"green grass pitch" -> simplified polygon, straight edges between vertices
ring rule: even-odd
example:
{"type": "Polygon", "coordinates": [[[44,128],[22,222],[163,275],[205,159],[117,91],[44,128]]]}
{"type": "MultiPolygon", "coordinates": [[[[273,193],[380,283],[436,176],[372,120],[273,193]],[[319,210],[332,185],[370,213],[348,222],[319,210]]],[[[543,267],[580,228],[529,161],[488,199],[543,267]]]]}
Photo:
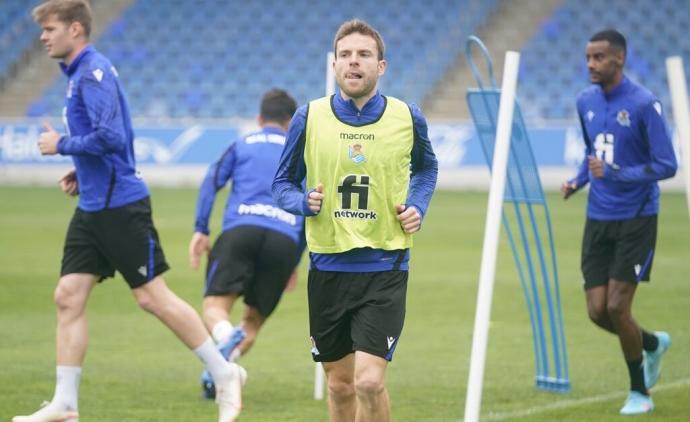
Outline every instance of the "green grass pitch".
{"type": "MultiPolygon", "coordinates": [[[[463,414],[487,197],[486,193],[437,192],[421,232],[415,235],[405,328],[387,377],[394,421],[458,421],[463,414]]],[[[565,203],[555,195],[549,196],[556,241],[572,386],[570,394],[545,393],[534,388],[534,360],[528,315],[505,235],[501,238],[482,404],[482,420],[587,421],[615,421],[628,388],[627,372],[616,338],[596,328],[587,318],[579,270],[579,253],[586,195],[580,193],[565,203]]],[[[58,277],[63,239],[75,202],[54,188],[4,188],[0,190],[0,420],[35,410],[42,400],[52,398],[54,379],[54,336],[55,314],[51,295],[58,277]]],[[[122,278],[116,277],[95,288],[89,304],[90,346],[85,363],[80,394],[80,409],[82,421],[216,421],[215,404],[201,400],[198,379],[202,365],[154,318],[138,309],[122,278]]],[[[646,328],[670,331],[674,344],[664,359],[662,378],[652,394],[657,408],[653,414],[639,419],[661,421],[690,421],[690,225],[683,195],[663,194],[657,248],[651,283],[639,288],[633,314],[646,328]]],[[[326,403],[312,400],[314,366],[309,353],[305,258],[297,290],[286,295],[250,353],[242,361],[250,376],[244,391],[243,421],[327,421],[326,403]]],[[[170,287],[199,310],[203,275],[189,269],[186,253],[193,226],[196,191],[191,189],[155,189],[152,195],[155,219],[171,269],[165,276],[170,287]]],[[[221,204],[216,204],[213,228],[217,234],[221,204]]]]}

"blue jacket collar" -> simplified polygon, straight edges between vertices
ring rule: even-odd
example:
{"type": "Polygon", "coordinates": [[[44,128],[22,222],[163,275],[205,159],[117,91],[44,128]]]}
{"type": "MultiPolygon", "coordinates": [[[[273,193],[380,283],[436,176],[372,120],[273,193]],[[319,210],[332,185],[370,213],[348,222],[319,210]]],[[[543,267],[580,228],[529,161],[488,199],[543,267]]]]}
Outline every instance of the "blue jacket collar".
{"type": "Polygon", "coordinates": [[[378,90],[377,90],[374,96],[367,101],[360,111],[352,99],[345,100],[339,91],[335,96],[334,105],[336,110],[354,114],[375,114],[381,110],[385,103],[383,97],[378,90]]]}
{"type": "Polygon", "coordinates": [[[620,83],[609,92],[604,92],[602,88],[602,92],[607,99],[610,100],[615,98],[621,95],[626,92],[628,87],[632,82],[624,75],[620,83]]]}
{"type": "Polygon", "coordinates": [[[85,47],[73,61],[70,65],[65,65],[64,61],[59,63],[60,67],[65,74],[70,77],[75,73],[80,63],[85,56],[91,53],[95,50],[93,46],[89,44],[85,47]]]}

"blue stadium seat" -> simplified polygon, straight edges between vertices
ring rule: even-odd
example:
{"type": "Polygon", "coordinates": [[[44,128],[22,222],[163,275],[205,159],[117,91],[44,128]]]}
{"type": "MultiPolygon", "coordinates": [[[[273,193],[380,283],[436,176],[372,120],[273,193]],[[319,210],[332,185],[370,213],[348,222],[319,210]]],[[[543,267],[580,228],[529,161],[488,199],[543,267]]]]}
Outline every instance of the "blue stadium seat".
{"type": "Polygon", "coordinates": [[[626,36],[628,43],[627,74],[653,91],[668,109],[670,101],[668,87],[666,83],[665,58],[671,55],[680,55],[685,57],[686,72],[690,71],[690,40],[685,32],[690,24],[690,11],[685,0],[666,0],[662,2],[650,2],[646,0],[612,0],[605,2],[597,0],[566,0],[541,27],[523,50],[521,57],[521,69],[525,71],[520,80],[519,91],[521,99],[530,97],[530,101],[521,100],[521,107],[526,118],[575,118],[575,97],[577,92],[588,85],[588,75],[584,58],[584,49],[589,37],[597,31],[606,28],[616,28],[626,36]],[[544,102],[552,103],[548,108],[543,106],[544,102]]]}
{"type": "Polygon", "coordinates": [[[38,39],[41,31],[39,27],[33,22],[31,14],[32,10],[41,0],[2,0],[0,3],[0,81],[10,76],[10,73],[25,54],[38,43],[38,39]]]}
{"type": "MultiPolygon", "coordinates": [[[[432,0],[423,3],[415,0],[381,0],[377,2],[363,2],[349,11],[344,10],[341,3],[334,0],[314,2],[309,0],[245,2],[228,2],[221,0],[201,0],[193,2],[181,0],[137,0],[114,21],[96,42],[96,47],[108,56],[117,67],[130,98],[133,116],[159,117],[166,113],[172,117],[253,117],[257,112],[258,97],[268,88],[279,85],[293,93],[300,104],[324,94],[326,52],[332,49],[333,35],[342,22],[355,16],[370,22],[382,32],[387,45],[388,74],[380,81],[384,92],[411,102],[421,102],[443,75],[462,48],[464,38],[485,20],[496,4],[496,0],[432,0]]],[[[63,78],[55,83],[61,90],[48,89],[40,100],[47,108],[32,107],[31,112],[47,109],[49,114],[59,114],[64,94],[63,78]]]]}

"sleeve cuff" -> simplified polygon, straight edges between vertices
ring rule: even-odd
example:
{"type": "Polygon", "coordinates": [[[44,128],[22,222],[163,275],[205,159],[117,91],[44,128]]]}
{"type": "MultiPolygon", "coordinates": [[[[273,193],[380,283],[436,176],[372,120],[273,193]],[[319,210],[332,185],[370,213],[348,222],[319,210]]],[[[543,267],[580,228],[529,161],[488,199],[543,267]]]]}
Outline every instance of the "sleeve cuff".
{"type": "Polygon", "coordinates": [[[65,155],[66,151],[65,150],[66,139],[68,137],[65,135],[63,135],[59,140],[57,144],[57,153],[61,155],[65,155]]]}
{"type": "Polygon", "coordinates": [[[302,205],[302,209],[304,217],[305,216],[314,216],[318,213],[314,213],[309,207],[308,201],[308,197],[310,193],[315,191],[315,189],[310,190],[304,194],[302,205]]]}

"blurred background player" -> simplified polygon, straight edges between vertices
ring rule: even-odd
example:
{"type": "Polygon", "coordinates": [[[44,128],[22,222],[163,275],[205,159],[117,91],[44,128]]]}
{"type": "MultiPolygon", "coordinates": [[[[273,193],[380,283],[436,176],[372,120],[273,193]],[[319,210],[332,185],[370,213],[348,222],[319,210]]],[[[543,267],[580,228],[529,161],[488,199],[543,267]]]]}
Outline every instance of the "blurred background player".
{"type": "Polygon", "coordinates": [[[638,282],[649,281],[655,249],[660,192],[657,181],[675,176],[677,165],[668,129],[662,116],[662,105],[649,90],[627,78],[623,72],[626,55],[626,39],[616,30],[604,30],[592,36],[586,48],[586,59],[592,85],[581,93],[576,101],[586,147],[586,156],[575,178],[564,183],[560,189],[565,199],[590,182],[586,223],[583,238],[581,263],[589,317],[598,326],[618,336],[629,371],[631,390],[620,412],[625,415],[645,413],[654,410],[654,405],[648,390],[658,381],[661,356],[671,344],[670,336],[664,332],[651,333],[641,328],[633,318],[631,309],[638,282]]]}
{"type": "MultiPolygon", "coordinates": [[[[203,320],[227,360],[235,361],[252,347],[260,328],[276,307],[286,286],[294,287],[297,279],[296,267],[303,249],[303,217],[291,214],[277,207],[272,199],[271,186],[285,141],[286,130],[297,106],[295,100],[283,89],[271,89],[262,96],[258,121],[261,130],[243,137],[231,144],[218,161],[210,166],[199,192],[194,233],[189,246],[190,265],[197,270],[202,255],[209,255],[203,304],[203,320]],[[216,195],[232,179],[232,187],[225,210],[222,231],[209,253],[209,221],[216,195]],[[237,298],[243,294],[246,305],[240,324],[235,329],[229,320],[229,314],[237,298]]],[[[204,396],[211,399],[215,396],[214,383],[206,370],[202,376],[204,396]]]]}
{"type": "Polygon", "coordinates": [[[136,172],[133,145],[133,135],[128,107],[115,69],[109,60],[88,44],[92,19],[90,5],[85,0],[51,0],[33,9],[34,20],[42,27],[41,39],[49,56],[61,61],[60,66],[69,79],[65,109],[67,135],[59,135],[49,124],[39,138],[38,146],[42,155],[72,155],[75,169],[60,180],[61,190],[70,195],[79,195],[79,201],[66,235],[60,278],[54,294],[57,311],[57,377],[54,397],[46,406],[31,415],[14,417],[12,422],[74,421],[78,420],[78,389],[88,342],[86,307],[90,293],[98,282],[114,275],[115,269],[123,275],[140,307],[156,316],[188,347],[193,350],[219,382],[217,398],[221,422],[235,420],[241,408],[240,369],[236,364],[226,362],[215,346],[194,309],[169,290],[161,274],[168,268],[152,219],[148,188],[136,172]]]}
{"type": "Polygon", "coordinates": [[[384,381],[385,371],[398,343],[404,322],[411,234],[418,231],[432,196],[437,177],[437,162],[428,138],[426,121],[418,107],[378,93],[378,81],[386,69],[383,40],[378,31],[365,22],[355,19],[342,24],[335,35],[333,67],[340,93],[312,101],[298,110],[290,125],[287,141],[273,187],[277,204],[293,213],[306,216],[306,234],[311,260],[308,289],[310,330],[313,360],[322,362],[328,378],[330,419],[334,421],[370,420],[385,421],[390,420],[390,405],[384,381]],[[309,192],[303,189],[305,179],[309,192]]]}

